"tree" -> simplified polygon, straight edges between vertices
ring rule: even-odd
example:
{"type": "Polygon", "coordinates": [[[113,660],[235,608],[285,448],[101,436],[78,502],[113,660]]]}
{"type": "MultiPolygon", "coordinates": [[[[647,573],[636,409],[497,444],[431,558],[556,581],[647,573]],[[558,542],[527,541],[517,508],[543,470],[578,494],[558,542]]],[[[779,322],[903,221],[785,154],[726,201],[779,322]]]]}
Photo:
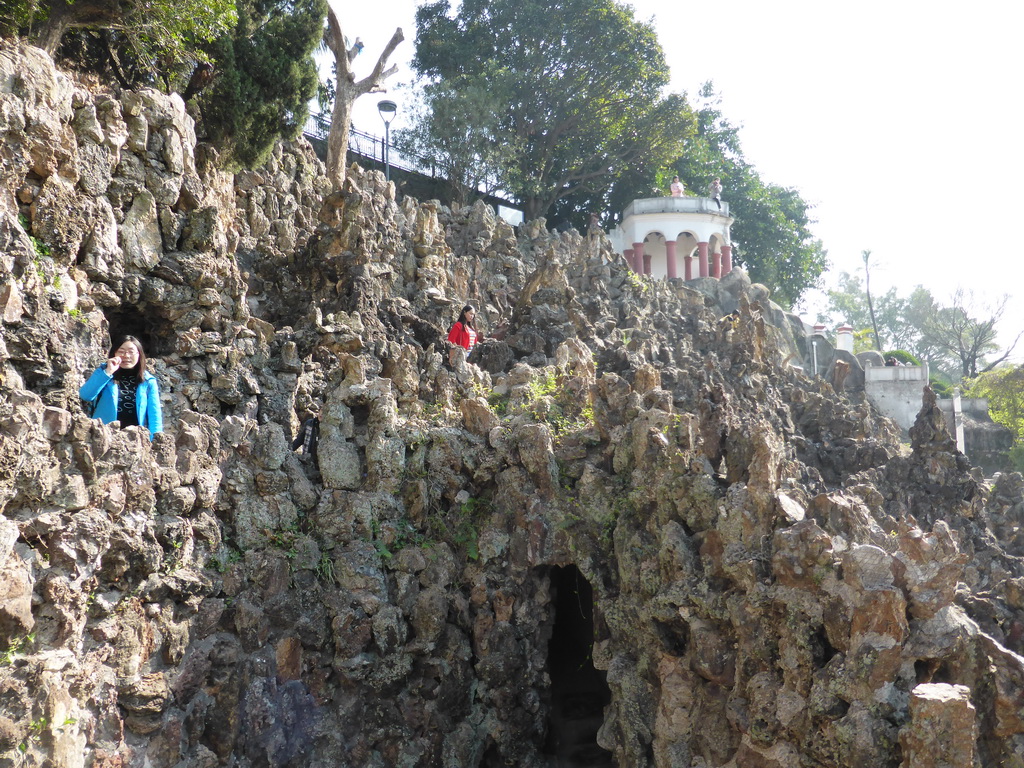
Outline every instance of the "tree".
{"type": "Polygon", "coordinates": [[[455,201],[463,205],[476,195],[493,193],[500,186],[495,169],[506,165],[517,153],[517,145],[501,140],[495,103],[504,103],[505,96],[498,93],[495,86],[485,87],[476,82],[463,84],[459,78],[425,85],[421,91],[420,98],[413,106],[412,127],[395,132],[395,144],[403,150],[432,158],[441,175],[451,184],[455,201]]]}
{"type": "MultiPolygon", "coordinates": [[[[959,290],[953,296],[949,307],[939,303],[929,291],[917,285],[908,298],[900,297],[893,288],[874,301],[880,340],[885,349],[903,349],[928,362],[933,370],[955,381],[989,371],[1007,359],[1024,332],[994,360],[988,361],[986,357],[1000,351],[996,342],[997,326],[1007,308],[1008,296],[993,306],[978,304],[969,293],[959,290]]],[[[870,327],[870,313],[867,306],[865,289],[859,277],[840,272],[838,289],[828,292],[829,308],[818,320],[827,324],[849,322],[857,331],[870,327]]]]}
{"type": "MultiPolygon", "coordinates": [[[[434,0],[417,10],[417,46],[414,64],[422,83],[458,84],[451,97],[467,91],[479,103],[481,93],[493,93],[483,136],[469,139],[473,145],[487,144],[489,133],[510,151],[493,171],[502,189],[522,201],[527,219],[546,214],[557,202],[571,195],[600,200],[623,169],[653,156],[669,160],[678,150],[689,126],[689,112],[681,97],[661,94],[669,79],[663,52],[650,25],[635,21],[630,8],[608,0],[464,0],[454,15],[449,0],[434,0]]],[[[472,126],[436,123],[424,130],[463,136],[476,130],[472,126]]]]}
{"type": "Polygon", "coordinates": [[[35,36],[48,48],[63,40],[59,52],[66,62],[118,80],[125,89],[160,83],[166,91],[178,90],[186,101],[196,100],[200,112],[199,134],[221,147],[226,164],[256,166],[264,162],[275,141],[296,135],[306,119],[308,102],[316,92],[319,78],[312,55],[322,36],[328,0],[54,0],[29,7],[26,0],[15,0],[23,7],[17,18],[26,36],[35,22],[35,36]]]}
{"type": "Polygon", "coordinates": [[[12,17],[21,29],[31,33],[35,43],[51,54],[55,52],[66,32],[77,29],[93,29],[114,30],[126,37],[141,57],[161,55],[176,59],[185,58],[194,41],[210,41],[229,30],[236,20],[235,0],[14,0],[12,17]]]}
{"type": "MultiPolygon", "coordinates": [[[[857,331],[872,335],[876,332],[866,300],[866,288],[860,277],[846,272],[840,272],[837,279],[838,287],[827,292],[829,302],[827,310],[819,317],[819,321],[833,327],[847,322],[857,331]]],[[[910,300],[899,297],[894,287],[885,293],[874,297],[872,302],[877,320],[877,333],[882,349],[918,350],[920,334],[916,327],[907,321],[910,300]]],[[[919,291],[930,296],[925,289],[918,287],[919,291]]],[[[873,342],[867,348],[878,349],[873,342]]]]}
{"type": "Polygon", "coordinates": [[[671,172],[679,175],[688,188],[701,195],[705,194],[712,179],[719,176],[725,188],[722,198],[729,201],[731,215],[736,219],[731,228],[734,263],[747,269],[753,280],[766,284],[773,292],[773,298],[782,305],[793,306],[807,289],[817,285],[828,264],[827,254],[821,241],[811,233],[810,206],[794,188],[786,188],[766,182],[743,156],[739,139],[739,130],[726,119],[720,108],[721,100],[709,82],[702,87],[696,112],[697,128],[695,135],[688,137],[683,154],[673,163],[671,172]]]}
{"type": "Polygon", "coordinates": [[[981,374],[969,382],[964,391],[965,396],[973,398],[978,397],[988,399],[989,413],[993,420],[1011,430],[1014,434],[1016,446],[1011,451],[1011,456],[1019,470],[1024,471],[1024,395],[1024,365],[1017,366],[1001,366],[981,374]]]}
{"type": "Polygon", "coordinates": [[[973,296],[959,288],[953,295],[951,306],[945,307],[932,302],[930,306],[922,301],[912,312],[921,332],[921,344],[935,353],[957,361],[960,367],[959,375],[965,378],[971,378],[991,370],[1007,359],[1024,333],[1020,333],[1009,347],[995,361],[985,362],[985,356],[998,352],[996,326],[1003,315],[1010,298],[1006,296],[996,305],[971,307],[975,302],[973,296]],[[980,311],[982,317],[973,317],[971,312],[980,311]]]}
{"type": "Polygon", "coordinates": [[[233,30],[205,47],[213,72],[212,83],[198,98],[204,136],[221,148],[228,164],[255,167],[263,163],[277,139],[294,137],[306,121],[309,101],[316,95],[319,78],[312,56],[322,37],[328,0],[238,0],[238,20],[233,30]]]}
{"type": "Polygon", "coordinates": [[[873,330],[876,350],[882,352],[882,347],[878,330],[878,325],[872,300],[870,289],[870,263],[871,250],[864,250],[861,255],[864,263],[865,277],[865,294],[873,330]]]}
{"type": "Polygon", "coordinates": [[[361,49],[359,43],[348,46],[339,21],[332,7],[328,12],[328,27],[324,34],[324,41],[335,58],[336,83],[334,104],[327,144],[327,174],[335,189],[340,189],[345,179],[345,166],[352,109],[356,100],[364,94],[383,90],[381,83],[397,71],[397,65],[385,70],[388,59],[405,37],[401,28],[397,29],[376,62],[370,74],[358,82],[350,65],[361,49]]]}
{"type": "MultiPolygon", "coordinates": [[[[667,141],[651,148],[652,151],[636,153],[614,173],[596,179],[597,183],[579,185],[555,202],[547,212],[551,220],[573,224],[581,231],[585,231],[592,213],[596,213],[604,226],[613,226],[620,212],[634,199],[662,195],[661,188],[667,188],[669,182],[665,178],[671,162],[683,152],[687,141],[695,131],[695,118],[692,109],[683,95],[671,94],[665,97],[664,111],[669,114],[665,130],[667,141]]],[[[652,120],[664,119],[658,113],[652,113],[652,120]]],[[[651,132],[659,130],[655,126],[651,132]]]]}

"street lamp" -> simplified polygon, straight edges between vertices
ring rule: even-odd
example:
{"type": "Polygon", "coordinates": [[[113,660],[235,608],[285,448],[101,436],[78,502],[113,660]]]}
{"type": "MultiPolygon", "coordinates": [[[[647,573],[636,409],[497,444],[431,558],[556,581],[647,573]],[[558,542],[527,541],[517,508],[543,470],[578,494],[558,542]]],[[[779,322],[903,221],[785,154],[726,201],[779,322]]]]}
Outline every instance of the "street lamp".
{"type": "Polygon", "coordinates": [[[377,103],[378,111],[385,125],[385,138],[383,150],[383,155],[385,167],[385,175],[387,180],[390,181],[389,144],[389,133],[390,123],[394,118],[397,108],[396,103],[390,100],[382,100],[377,103]]]}

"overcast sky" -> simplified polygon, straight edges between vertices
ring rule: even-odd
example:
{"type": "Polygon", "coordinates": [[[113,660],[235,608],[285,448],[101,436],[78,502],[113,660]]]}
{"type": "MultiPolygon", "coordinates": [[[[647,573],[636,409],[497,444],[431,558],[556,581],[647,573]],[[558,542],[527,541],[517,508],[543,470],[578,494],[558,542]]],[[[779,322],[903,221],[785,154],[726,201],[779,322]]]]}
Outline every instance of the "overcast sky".
{"type": "MultiPolygon", "coordinates": [[[[969,4],[940,0],[863,0],[854,4],[825,3],[820,0],[701,0],[635,0],[632,4],[639,19],[653,21],[671,68],[673,89],[695,95],[703,82],[713,80],[725,117],[739,126],[743,152],[767,181],[797,188],[814,207],[815,232],[825,244],[833,268],[824,283],[832,286],[837,272],[861,270],[861,250],[872,250],[872,287],[880,293],[894,286],[904,296],[921,283],[943,302],[959,287],[972,292],[979,304],[1012,296],[1000,339],[1007,344],[1024,328],[1024,247],[1007,226],[1024,212],[1024,110],[1019,82],[1024,71],[1024,4],[1010,0],[977,0],[969,4]]],[[[367,47],[356,63],[368,71],[397,26],[404,27],[406,38],[393,59],[401,65],[387,96],[400,104],[396,127],[409,94],[399,86],[412,78],[408,65],[414,49],[416,0],[375,0],[372,5],[332,0],[348,37],[361,36],[367,47]]],[[[363,97],[357,106],[356,125],[371,132],[382,132],[376,94],[363,97]]]]}

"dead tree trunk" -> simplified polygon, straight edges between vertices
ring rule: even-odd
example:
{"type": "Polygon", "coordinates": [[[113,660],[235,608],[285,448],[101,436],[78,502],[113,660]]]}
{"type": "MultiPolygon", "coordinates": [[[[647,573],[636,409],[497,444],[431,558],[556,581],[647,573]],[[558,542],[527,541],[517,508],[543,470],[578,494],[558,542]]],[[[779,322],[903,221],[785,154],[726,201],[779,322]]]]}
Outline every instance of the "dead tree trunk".
{"type": "Polygon", "coordinates": [[[355,102],[359,97],[367,93],[383,91],[381,83],[397,71],[396,64],[385,70],[387,60],[404,38],[402,29],[398,28],[381,54],[370,74],[357,82],[350,64],[360,49],[356,46],[346,49],[344,36],[334,10],[330,7],[328,15],[328,28],[325,32],[325,42],[335,57],[337,76],[335,101],[327,143],[327,174],[335,190],[340,189],[345,179],[347,147],[352,110],[355,102]]]}

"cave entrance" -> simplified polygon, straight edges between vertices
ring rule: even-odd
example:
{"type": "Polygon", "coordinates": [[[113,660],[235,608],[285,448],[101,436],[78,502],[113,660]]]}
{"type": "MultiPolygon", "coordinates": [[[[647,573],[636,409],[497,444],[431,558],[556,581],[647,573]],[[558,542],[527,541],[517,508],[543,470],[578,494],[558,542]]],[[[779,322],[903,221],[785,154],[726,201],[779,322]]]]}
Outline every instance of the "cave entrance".
{"type": "Polygon", "coordinates": [[[602,723],[604,709],[612,699],[604,672],[596,669],[593,664],[592,649],[595,632],[593,593],[590,584],[574,565],[553,567],[549,574],[554,610],[554,622],[548,648],[548,671],[551,681],[549,714],[545,754],[554,758],[551,764],[560,768],[612,768],[615,764],[612,754],[597,745],[597,733],[602,723]]]}
{"type": "Polygon", "coordinates": [[[169,323],[161,316],[151,309],[145,315],[139,308],[129,305],[103,310],[108,322],[111,343],[125,335],[135,336],[141,342],[148,357],[168,355],[174,351],[175,336],[169,323]]]}

